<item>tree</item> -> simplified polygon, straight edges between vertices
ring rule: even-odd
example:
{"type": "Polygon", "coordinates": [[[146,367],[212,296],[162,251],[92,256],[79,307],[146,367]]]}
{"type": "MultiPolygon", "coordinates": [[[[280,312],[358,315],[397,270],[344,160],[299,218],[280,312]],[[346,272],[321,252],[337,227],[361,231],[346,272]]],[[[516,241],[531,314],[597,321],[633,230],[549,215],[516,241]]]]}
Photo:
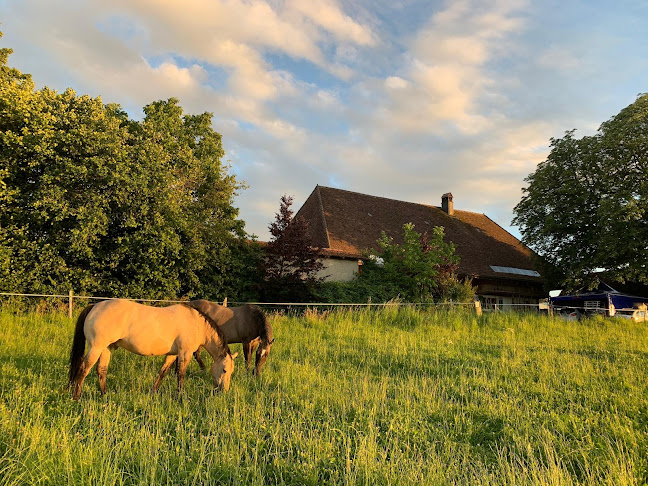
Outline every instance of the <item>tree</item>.
{"type": "Polygon", "coordinates": [[[454,244],[443,242],[444,232],[443,227],[434,227],[431,233],[426,232],[422,235],[415,231],[413,224],[409,223],[403,226],[403,244],[397,244],[383,232],[381,238],[377,241],[380,256],[384,262],[382,271],[374,275],[382,281],[386,281],[400,290],[403,299],[414,302],[425,301],[443,298],[458,282],[455,271],[458,267],[459,258],[454,252],[454,244]]]}
{"type": "Polygon", "coordinates": [[[240,279],[247,274],[245,258],[256,264],[258,249],[246,243],[247,235],[233,203],[234,194],[242,187],[221,162],[224,153],[220,135],[211,128],[211,114],[186,115],[175,98],[146,105],[143,121],[132,121],[117,104],[104,105],[98,97],[78,96],[70,88],[61,94],[49,89],[35,90],[31,77],[7,66],[8,48],[0,51],[0,284],[1,290],[60,293],[72,287],[76,292],[97,292],[103,295],[145,297],[200,296],[210,298],[235,297],[240,279]]]}
{"type": "Polygon", "coordinates": [[[554,277],[555,282],[573,288],[595,284],[599,270],[604,269],[608,276],[621,282],[628,280],[648,283],[648,121],[648,94],[643,94],[633,103],[609,120],[603,123],[595,135],[576,139],[573,130],[567,132],[563,138],[551,139],[551,150],[547,160],[538,165],[537,169],[524,180],[529,184],[523,191],[523,197],[515,208],[514,224],[519,226],[524,242],[537,253],[547,276],[554,277]]]}
{"type": "Polygon", "coordinates": [[[314,287],[324,279],[317,275],[324,267],[319,255],[320,249],[312,241],[308,235],[307,223],[302,217],[294,218],[291,208],[293,201],[292,197],[285,195],[281,197],[279,212],[275,214],[275,221],[269,225],[271,239],[265,249],[264,273],[265,277],[263,298],[268,301],[276,300],[298,302],[310,299],[313,294],[314,287]]]}
{"type": "Polygon", "coordinates": [[[403,244],[398,244],[384,233],[377,241],[378,250],[367,250],[362,272],[349,282],[324,282],[317,291],[319,299],[328,302],[345,302],[354,303],[365,302],[369,299],[373,302],[384,302],[397,298],[410,302],[426,302],[440,300],[459,302],[471,301],[474,297],[474,289],[470,280],[461,281],[456,274],[459,258],[454,252],[454,244],[443,242],[444,228],[435,226],[430,234],[426,232],[422,235],[415,231],[413,223],[403,225],[403,244]]]}
{"type": "Polygon", "coordinates": [[[227,296],[232,298],[232,279],[238,276],[233,270],[234,247],[246,238],[243,221],[237,219],[238,211],[233,205],[233,197],[241,187],[220,160],[224,154],[220,135],[211,128],[211,114],[185,115],[176,98],[165,101],[157,101],[144,107],[145,119],[141,122],[129,122],[131,152],[136,163],[132,165],[129,180],[139,180],[139,191],[115,208],[117,212],[112,219],[112,236],[121,239],[120,253],[117,259],[123,262],[119,275],[132,286],[134,281],[140,283],[139,293],[156,281],[155,286],[172,283],[164,292],[170,295],[197,295],[214,298],[227,296]],[[137,215],[138,219],[133,227],[133,215],[137,215]],[[155,269],[156,274],[145,269],[155,269]]]}

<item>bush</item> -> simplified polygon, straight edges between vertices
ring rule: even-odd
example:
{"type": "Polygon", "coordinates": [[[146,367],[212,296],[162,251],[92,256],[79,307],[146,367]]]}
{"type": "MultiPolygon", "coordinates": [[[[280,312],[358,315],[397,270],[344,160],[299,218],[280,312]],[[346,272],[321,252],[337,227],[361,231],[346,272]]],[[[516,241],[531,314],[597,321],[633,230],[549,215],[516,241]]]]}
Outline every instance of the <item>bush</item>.
{"type": "Polygon", "coordinates": [[[397,298],[407,302],[453,301],[458,302],[467,302],[473,300],[475,292],[470,279],[460,281],[455,272],[460,258],[454,253],[454,245],[443,241],[443,228],[435,227],[430,236],[427,232],[422,235],[416,232],[412,224],[405,224],[403,228],[403,244],[396,244],[384,234],[377,242],[380,249],[381,258],[367,258],[361,275],[348,282],[328,282],[321,284],[316,292],[316,296],[320,301],[345,303],[386,302],[397,298]]]}

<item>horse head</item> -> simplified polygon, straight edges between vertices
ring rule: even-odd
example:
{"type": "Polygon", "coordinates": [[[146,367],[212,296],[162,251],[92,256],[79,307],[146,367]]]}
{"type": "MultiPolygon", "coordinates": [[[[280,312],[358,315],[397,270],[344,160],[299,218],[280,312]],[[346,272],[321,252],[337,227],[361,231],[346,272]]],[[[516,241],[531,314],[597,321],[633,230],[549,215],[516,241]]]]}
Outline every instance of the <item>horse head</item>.
{"type": "Polygon", "coordinates": [[[274,339],[270,340],[263,340],[258,347],[256,351],[255,366],[253,372],[254,375],[258,375],[261,371],[261,370],[269,356],[272,345],[274,343],[274,339]]]}
{"type": "Polygon", "coordinates": [[[238,352],[232,355],[230,352],[226,352],[221,360],[215,360],[210,369],[214,384],[219,391],[228,391],[230,384],[231,376],[234,370],[235,365],[234,360],[238,356],[238,352]]]}

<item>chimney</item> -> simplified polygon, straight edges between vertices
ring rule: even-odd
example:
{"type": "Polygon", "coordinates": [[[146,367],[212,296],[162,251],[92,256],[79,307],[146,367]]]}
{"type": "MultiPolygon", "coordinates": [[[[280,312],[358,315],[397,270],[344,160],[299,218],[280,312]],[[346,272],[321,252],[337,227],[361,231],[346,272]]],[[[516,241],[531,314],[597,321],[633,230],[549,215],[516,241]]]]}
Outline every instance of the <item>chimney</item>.
{"type": "Polygon", "coordinates": [[[447,193],[442,195],[442,210],[448,214],[449,215],[453,215],[454,213],[453,201],[453,197],[451,193],[447,193]]]}

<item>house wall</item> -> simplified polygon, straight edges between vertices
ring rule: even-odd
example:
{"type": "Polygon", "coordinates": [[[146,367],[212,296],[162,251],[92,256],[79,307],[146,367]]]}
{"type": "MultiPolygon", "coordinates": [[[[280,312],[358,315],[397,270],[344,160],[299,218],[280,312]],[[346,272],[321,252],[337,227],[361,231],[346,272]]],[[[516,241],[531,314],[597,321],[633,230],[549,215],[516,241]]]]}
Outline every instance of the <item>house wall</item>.
{"type": "Polygon", "coordinates": [[[323,270],[318,273],[318,277],[325,277],[326,281],[349,281],[353,279],[358,272],[358,265],[357,260],[352,260],[328,258],[323,258],[322,261],[325,267],[323,270]]]}

